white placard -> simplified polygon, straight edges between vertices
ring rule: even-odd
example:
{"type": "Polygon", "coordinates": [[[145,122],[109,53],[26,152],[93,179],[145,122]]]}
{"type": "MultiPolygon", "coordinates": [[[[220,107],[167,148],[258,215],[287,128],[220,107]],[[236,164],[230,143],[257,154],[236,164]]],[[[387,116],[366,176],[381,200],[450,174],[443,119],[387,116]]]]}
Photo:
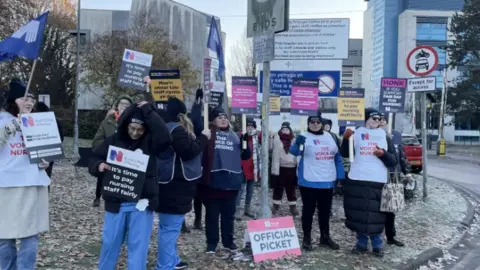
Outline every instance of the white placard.
{"type": "Polygon", "coordinates": [[[347,18],[333,19],[328,18],[324,19],[292,19],[289,23],[289,31],[275,35],[275,60],[304,60],[347,59],[349,54],[348,50],[349,46],[349,27],[350,20],[347,18]]]}
{"type": "Polygon", "coordinates": [[[418,78],[414,78],[408,79],[407,84],[407,92],[421,92],[436,91],[436,77],[420,77],[418,78]]]}
{"type": "Polygon", "coordinates": [[[214,80],[211,84],[212,88],[211,87],[211,92],[219,92],[224,93],[225,91],[225,82],[215,81],[214,80]]]}
{"type": "Polygon", "coordinates": [[[61,140],[55,116],[53,112],[43,112],[41,113],[22,114],[21,117],[22,124],[21,125],[22,133],[25,139],[25,143],[28,148],[50,145],[55,144],[61,144],[61,140]]]}
{"type": "Polygon", "coordinates": [[[142,172],[146,172],[148,164],[149,156],[142,153],[142,151],[132,151],[110,145],[109,147],[107,161],[108,163],[138,171],[142,172]]]}
{"type": "Polygon", "coordinates": [[[274,34],[273,32],[258,36],[257,36],[253,38],[253,55],[254,61],[256,64],[264,62],[268,62],[274,60],[275,55],[274,34]]]}

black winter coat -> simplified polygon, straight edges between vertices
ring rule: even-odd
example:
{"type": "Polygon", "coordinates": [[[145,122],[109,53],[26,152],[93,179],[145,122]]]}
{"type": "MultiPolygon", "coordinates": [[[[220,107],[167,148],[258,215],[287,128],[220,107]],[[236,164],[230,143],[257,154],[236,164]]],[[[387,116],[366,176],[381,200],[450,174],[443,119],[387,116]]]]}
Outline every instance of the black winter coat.
{"type": "MultiPolygon", "coordinates": [[[[128,120],[136,108],[136,105],[133,105],[125,111],[118,120],[118,125],[117,132],[104,140],[104,142],[93,150],[93,155],[89,167],[90,174],[97,177],[103,177],[103,173],[99,172],[98,168],[101,163],[106,162],[108,154],[108,149],[110,145],[134,151],[141,148],[143,154],[150,155],[149,161],[147,167],[145,181],[140,199],[149,199],[149,204],[148,209],[153,210],[157,207],[158,201],[158,185],[156,177],[157,173],[156,159],[153,158],[155,154],[164,151],[170,144],[171,140],[169,131],[162,118],[156,112],[154,108],[150,103],[141,107],[144,118],[146,127],[145,134],[137,140],[131,140],[128,134],[128,120]]],[[[102,196],[105,201],[105,210],[114,213],[118,213],[121,205],[128,201],[106,195],[102,193],[102,196]]]]}
{"type": "MultiPolygon", "coordinates": [[[[181,215],[185,214],[191,211],[193,198],[196,194],[196,188],[198,180],[192,181],[188,181],[184,178],[180,158],[185,161],[191,160],[200,155],[208,142],[208,138],[201,133],[201,129],[198,128],[198,121],[192,119],[195,126],[195,131],[200,134],[196,134],[196,140],[191,136],[184,127],[180,126],[177,127],[171,132],[172,142],[171,146],[176,154],[174,177],[168,184],[159,184],[159,202],[158,206],[155,210],[158,212],[163,213],[181,215]]],[[[199,104],[194,104],[191,114],[192,118],[201,118],[201,103],[199,104]]]]}
{"type": "MultiPolygon", "coordinates": [[[[351,180],[347,177],[343,187],[344,197],[344,207],[346,219],[345,224],[347,228],[358,233],[366,235],[377,235],[382,233],[385,227],[386,215],[384,212],[380,212],[381,197],[384,184],[370,181],[351,180]]],[[[380,158],[386,167],[396,166],[397,162],[397,155],[393,144],[391,138],[387,136],[387,141],[388,149],[384,149],[384,155],[380,158]]],[[[346,158],[349,157],[349,140],[343,140],[340,153],[346,158]]]]}

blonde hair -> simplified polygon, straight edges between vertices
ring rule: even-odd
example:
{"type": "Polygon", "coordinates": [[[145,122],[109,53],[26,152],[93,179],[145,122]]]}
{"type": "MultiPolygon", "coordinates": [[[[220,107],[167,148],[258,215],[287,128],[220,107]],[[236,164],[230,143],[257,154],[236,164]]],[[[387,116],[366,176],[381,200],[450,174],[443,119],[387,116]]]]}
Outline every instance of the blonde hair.
{"type": "Polygon", "coordinates": [[[180,113],[178,116],[179,121],[180,123],[187,131],[193,138],[197,138],[196,137],[194,133],[194,129],[193,124],[189,118],[184,114],[180,113]]]}

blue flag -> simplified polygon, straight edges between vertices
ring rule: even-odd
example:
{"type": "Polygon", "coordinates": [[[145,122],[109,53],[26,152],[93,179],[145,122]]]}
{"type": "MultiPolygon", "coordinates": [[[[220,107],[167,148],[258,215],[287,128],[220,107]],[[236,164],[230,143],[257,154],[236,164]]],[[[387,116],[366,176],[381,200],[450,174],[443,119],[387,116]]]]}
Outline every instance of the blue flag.
{"type": "Polygon", "coordinates": [[[10,36],[0,42],[0,62],[16,58],[17,57],[24,57],[28,59],[34,60],[38,58],[44,35],[44,32],[49,12],[47,11],[20,28],[10,36]]]}
{"type": "Polygon", "coordinates": [[[224,55],[221,39],[220,32],[219,32],[215,18],[212,15],[212,18],[210,26],[210,30],[207,44],[207,48],[217,53],[218,61],[219,59],[219,64],[218,75],[221,77],[224,73],[225,70],[224,55]]]}

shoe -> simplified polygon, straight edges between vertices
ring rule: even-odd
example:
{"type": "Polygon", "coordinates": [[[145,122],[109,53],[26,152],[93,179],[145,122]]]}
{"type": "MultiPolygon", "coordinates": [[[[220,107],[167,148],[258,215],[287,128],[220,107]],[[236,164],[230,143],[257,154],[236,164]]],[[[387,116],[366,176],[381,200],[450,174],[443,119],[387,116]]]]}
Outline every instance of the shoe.
{"type": "Polygon", "coordinates": [[[333,250],[338,250],[340,248],[339,245],[335,242],[329,237],[321,237],[320,240],[320,245],[323,246],[327,246],[331,248],[333,250]]]}
{"type": "Polygon", "coordinates": [[[245,208],[244,215],[251,218],[255,218],[255,215],[251,212],[251,208],[250,205],[245,205],[245,208]]]}
{"type": "Polygon", "coordinates": [[[279,204],[273,204],[272,211],[272,215],[276,215],[279,210],[280,206],[279,204]]]}
{"type": "Polygon", "coordinates": [[[182,225],[182,227],[181,232],[184,233],[190,233],[190,229],[187,227],[185,221],[182,225]]]}
{"type": "Polygon", "coordinates": [[[303,240],[302,249],[304,249],[306,251],[312,251],[313,249],[313,247],[311,243],[311,240],[307,240],[305,239],[303,240]]]}
{"type": "Polygon", "coordinates": [[[207,245],[206,255],[207,254],[215,254],[216,252],[216,246],[207,245]]]}
{"type": "Polygon", "coordinates": [[[298,213],[296,205],[290,205],[290,211],[293,217],[294,215],[294,217],[298,216],[299,213],[298,213]]]}
{"type": "Polygon", "coordinates": [[[100,198],[96,198],[95,200],[94,198],[93,207],[99,207],[100,205],[100,198]]]}
{"type": "Polygon", "coordinates": [[[393,240],[387,240],[387,244],[390,245],[394,245],[400,247],[402,247],[406,245],[402,242],[395,239],[391,239],[393,240]]]}
{"type": "Polygon", "coordinates": [[[377,257],[384,257],[384,252],[382,248],[373,248],[372,250],[374,255],[377,257]]]}
{"type": "Polygon", "coordinates": [[[368,248],[364,247],[356,246],[352,249],[352,253],[357,254],[362,254],[368,252],[368,248]]]}
{"type": "Polygon", "coordinates": [[[239,250],[238,246],[234,243],[233,242],[230,246],[226,247],[225,248],[231,252],[235,252],[239,250]]]}
{"type": "Polygon", "coordinates": [[[177,270],[184,269],[188,267],[188,264],[184,263],[185,262],[181,262],[177,264],[174,269],[177,270]]]}
{"type": "Polygon", "coordinates": [[[194,224],[194,229],[198,230],[202,230],[203,229],[201,219],[195,219],[194,224]]]}
{"type": "Polygon", "coordinates": [[[241,221],[243,216],[240,211],[237,210],[235,214],[235,220],[240,221],[241,221]]]}

